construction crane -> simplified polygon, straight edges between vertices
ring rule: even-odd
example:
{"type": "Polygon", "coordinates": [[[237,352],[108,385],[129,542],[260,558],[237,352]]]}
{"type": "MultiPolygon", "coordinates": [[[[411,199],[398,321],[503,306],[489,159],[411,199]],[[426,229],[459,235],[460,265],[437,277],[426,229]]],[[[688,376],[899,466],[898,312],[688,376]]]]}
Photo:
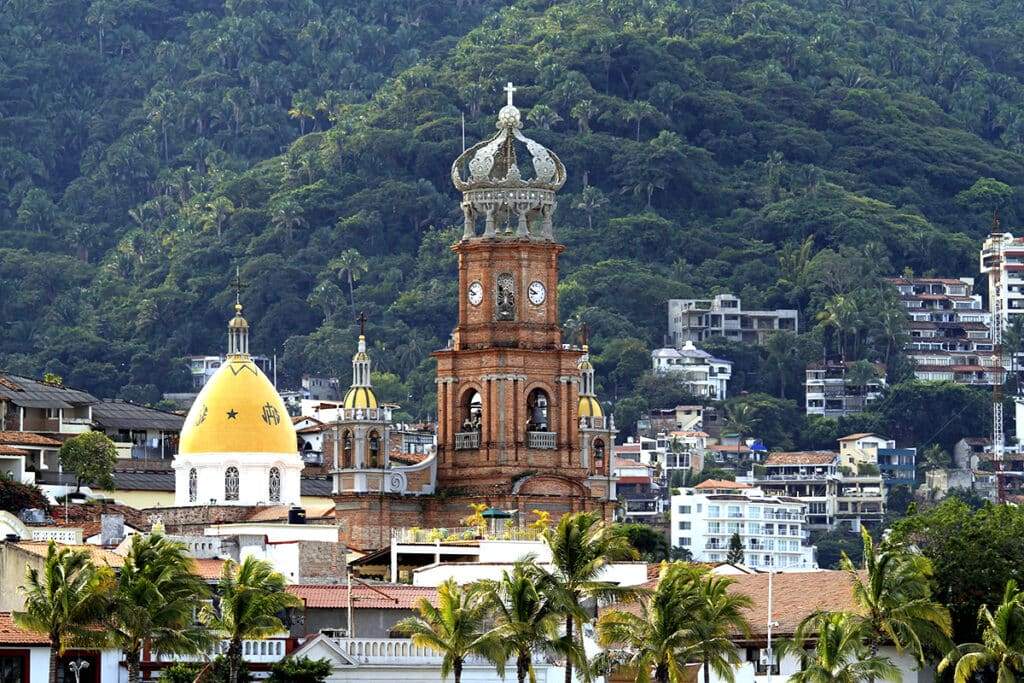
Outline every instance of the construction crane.
{"type": "Polygon", "coordinates": [[[1004,324],[1002,291],[1003,285],[1003,235],[1001,231],[999,214],[997,209],[993,215],[992,228],[989,241],[994,247],[991,260],[990,281],[990,290],[992,314],[992,334],[994,367],[998,368],[992,391],[992,445],[993,457],[996,473],[998,503],[1006,503],[1006,489],[1004,468],[1005,444],[1003,405],[1003,382],[999,380],[1006,367],[1003,355],[1003,328],[1004,324]]]}

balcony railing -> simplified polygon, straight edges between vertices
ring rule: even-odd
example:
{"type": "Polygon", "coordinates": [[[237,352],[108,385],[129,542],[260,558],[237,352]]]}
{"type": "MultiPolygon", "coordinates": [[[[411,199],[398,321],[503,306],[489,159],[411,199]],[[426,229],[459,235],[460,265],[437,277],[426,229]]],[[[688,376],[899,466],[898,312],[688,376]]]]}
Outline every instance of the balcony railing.
{"type": "MultiPolygon", "coordinates": [[[[287,655],[286,638],[273,638],[264,640],[242,640],[242,657],[244,661],[252,663],[272,663],[282,660],[287,655]]],[[[185,661],[202,661],[209,657],[226,654],[230,645],[230,641],[225,640],[215,643],[205,655],[183,655],[161,654],[153,661],[162,662],[185,661]]]]}
{"type": "Polygon", "coordinates": [[[455,450],[474,450],[479,448],[480,444],[480,432],[476,431],[471,432],[459,432],[455,433],[455,450]]]}
{"type": "Polygon", "coordinates": [[[556,448],[557,436],[557,432],[540,432],[528,431],[526,434],[526,444],[528,448],[543,449],[552,450],[556,448]]]}
{"type": "MultiPolygon", "coordinates": [[[[416,645],[409,639],[390,638],[386,639],[352,638],[337,638],[335,641],[347,657],[359,664],[376,665],[401,665],[418,666],[427,665],[440,666],[444,656],[429,648],[416,645]]],[[[469,655],[464,660],[467,665],[484,665],[491,667],[488,661],[476,655],[469,655]]],[[[533,655],[533,663],[538,664],[544,661],[544,655],[538,652],[533,655]]]]}

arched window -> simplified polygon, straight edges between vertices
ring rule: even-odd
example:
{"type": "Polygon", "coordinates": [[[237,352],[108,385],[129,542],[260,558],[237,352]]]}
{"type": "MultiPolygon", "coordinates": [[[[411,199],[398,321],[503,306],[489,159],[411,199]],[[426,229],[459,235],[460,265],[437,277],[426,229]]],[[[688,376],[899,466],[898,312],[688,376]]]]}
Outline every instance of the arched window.
{"type": "Polygon", "coordinates": [[[188,476],[188,494],[189,502],[192,503],[196,502],[197,498],[197,470],[194,468],[190,468],[188,476]]]}
{"type": "Polygon", "coordinates": [[[378,434],[375,430],[369,433],[369,468],[376,468],[380,467],[380,439],[378,434]]]}
{"type": "Polygon", "coordinates": [[[592,441],[594,458],[594,464],[597,469],[603,466],[605,454],[605,445],[602,439],[597,438],[592,441]]]}
{"type": "Polygon", "coordinates": [[[272,467],[269,472],[269,500],[272,502],[280,502],[281,498],[281,475],[279,467],[272,467]]]}
{"type": "Polygon", "coordinates": [[[462,408],[462,422],[460,426],[460,431],[465,432],[479,432],[482,424],[482,416],[483,410],[481,394],[475,390],[470,390],[464,396],[464,402],[462,408]]]}
{"type": "Polygon", "coordinates": [[[235,501],[239,500],[239,471],[237,467],[231,466],[225,470],[225,501],[235,501]]]}
{"type": "Polygon", "coordinates": [[[542,432],[549,431],[549,411],[550,401],[546,392],[539,388],[533,390],[529,395],[527,401],[527,412],[528,418],[527,431],[542,432]]]}
{"type": "Polygon", "coordinates": [[[343,434],[342,439],[343,459],[342,464],[342,468],[348,468],[352,467],[353,460],[352,459],[352,448],[353,444],[352,433],[347,430],[343,434]]]}

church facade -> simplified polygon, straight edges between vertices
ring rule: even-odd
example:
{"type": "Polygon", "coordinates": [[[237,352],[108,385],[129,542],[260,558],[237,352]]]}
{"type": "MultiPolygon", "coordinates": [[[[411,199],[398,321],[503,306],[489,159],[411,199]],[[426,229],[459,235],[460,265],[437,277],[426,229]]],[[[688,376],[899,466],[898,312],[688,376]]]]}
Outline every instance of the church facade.
{"type": "MultiPolygon", "coordinates": [[[[533,509],[550,512],[555,519],[568,512],[590,510],[610,519],[616,498],[610,459],[615,427],[594,394],[594,378],[586,347],[565,344],[557,315],[558,258],[565,248],[555,240],[553,221],[557,192],[566,181],[566,171],[556,154],[523,135],[520,112],[513,104],[510,84],[508,102],[499,112],[496,135],[467,149],[452,165],[452,181],[463,196],[464,232],[452,249],[458,256],[459,298],[458,319],[447,348],[437,351],[437,448],[428,465],[436,472],[436,485],[398,492],[387,484],[363,491],[336,485],[337,516],[350,547],[363,551],[387,546],[391,529],[398,527],[458,527],[471,502],[519,512],[522,523],[533,509]]],[[[352,481],[345,467],[338,467],[337,478],[352,481]]]]}

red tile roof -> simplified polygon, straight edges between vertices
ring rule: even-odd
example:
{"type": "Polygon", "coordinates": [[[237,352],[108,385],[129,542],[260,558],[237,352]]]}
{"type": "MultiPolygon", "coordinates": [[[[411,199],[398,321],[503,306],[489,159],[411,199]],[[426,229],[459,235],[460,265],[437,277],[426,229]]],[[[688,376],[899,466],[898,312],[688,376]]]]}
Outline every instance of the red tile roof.
{"type": "MultiPolygon", "coordinates": [[[[414,609],[420,598],[427,598],[432,604],[437,605],[437,589],[433,587],[423,587],[400,584],[372,584],[372,589],[367,585],[353,584],[351,592],[354,609],[414,609]]],[[[332,609],[347,609],[349,592],[347,586],[335,585],[313,585],[297,584],[287,586],[287,591],[303,600],[307,608],[332,609]]]]}
{"type": "Polygon", "coordinates": [[[876,434],[872,433],[854,433],[838,439],[840,442],[853,441],[859,440],[866,437],[877,436],[876,434]]]}
{"type": "Polygon", "coordinates": [[[0,444],[17,445],[27,445],[60,448],[62,442],[53,438],[31,432],[15,431],[0,431],[0,444]]]}
{"type": "Polygon", "coordinates": [[[704,490],[711,489],[748,489],[753,488],[748,484],[726,480],[708,479],[694,487],[697,489],[704,490]]]}
{"type": "Polygon", "coordinates": [[[13,446],[5,444],[0,444],[0,455],[27,456],[29,455],[29,452],[13,446]]]}
{"type": "Polygon", "coordinates": [[[45,634],[23,629],[15,625],[11,612],[0,612],[0,645],[31,645],[48,646],[50,643],[49,637],[45,634]]]}
{"type": "Polygon", "coordinates": [[[197,575],[206,580],[217,580],[222,576],[223,568],[226,560],[218,559],[194,559],[194,570],[197,575]]]}
{"type": "Polygon", "coordinates": [[[629,485],[636,484],[651,484],[651,477],[647,476],[626,476],[624,477],[619,477],[616,481],[617,484],[625,484],[629,485]]]}
{"type": "Polygon", "coordinates": [[[831,464],[836,461],[837,455],[835,452],[827,451],[799,451],[797,452],[781,452],[771,453],[765,462],[766,465],[826,465],[831,464]]]}

